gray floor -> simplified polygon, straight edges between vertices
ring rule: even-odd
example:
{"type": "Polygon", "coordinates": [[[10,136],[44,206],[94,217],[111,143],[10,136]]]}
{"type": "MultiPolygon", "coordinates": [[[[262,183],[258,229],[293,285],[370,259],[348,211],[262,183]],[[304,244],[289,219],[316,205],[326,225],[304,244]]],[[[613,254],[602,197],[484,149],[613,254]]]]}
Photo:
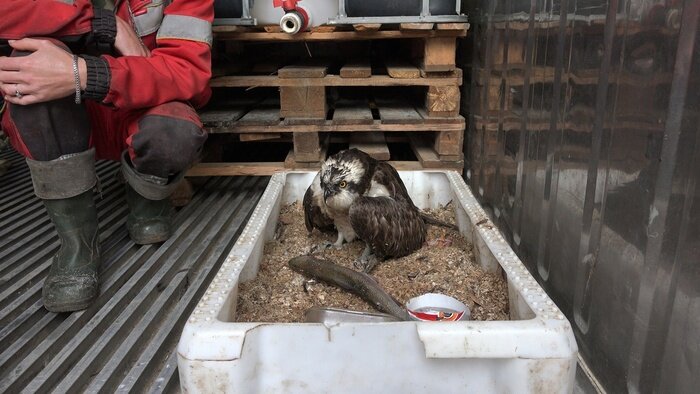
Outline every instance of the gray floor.
{"type": "Polygon", "coordinates": [[[40,201],[34,197],[27,167],[17,154],[5,150],[0,157],[13,163],[11,169],[0,178],[0,345],[0,392],[44,392],[54,389],[59,392],[82,390],[107,392],[122,391],[175,391],[179,385],[174,351],[182,326],[229,250],[263,192],[269,178],[252,177],[212,178],[198,188],[191,203],[177,213],[175,234],[165,244],[152,246],[137,246],[130,241],[124,227],[126,208],[122,186],[114,177],[118,167],[115,163],[102,162],[97,165],[103,188],[102,197],[97,196],[103,258],[100,298],[88,310],[71,314],[55,314],[44,310],[41,300],[42,282],[60,243],[40,201]]]}

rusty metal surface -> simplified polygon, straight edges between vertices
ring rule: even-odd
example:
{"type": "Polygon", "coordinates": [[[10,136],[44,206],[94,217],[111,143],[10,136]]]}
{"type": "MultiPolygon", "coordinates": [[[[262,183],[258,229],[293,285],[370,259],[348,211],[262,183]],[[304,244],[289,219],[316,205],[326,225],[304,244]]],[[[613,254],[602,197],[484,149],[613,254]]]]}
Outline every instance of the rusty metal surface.
{"type": "Polygon", "coordinates": [[[545,1],[507,0],[498,2],[480,1],[475,9],[468,9],[475,35],[473,63],[466,65],[472,75],[471,98],[464,108],[470,115],[467,180],[483,201],[492,207],[495,219],[531,272],[572,322],[582,357],[605,390],[612,392],[696,392],[700,384],[700,132],[698,117],[700,98],[700,39],[698,25],[700,2],[696,0],[561,0],[545,1]]]}
{"type": "Polygon", "coordinates": [[[88,310],[69,314],[55,314],[44,310],[41,301],[41,287],[52,257],[60,244],[41,203],[34,197],[27,167],[19,155],[5,150],[0,157],[13,163],[11,169],[0,178],[0,344],[0,392],[55,392],[174,391],[179,389],[175,349],[182,327],[239,234],[265,188],[269,177],[212,178],[198,188],[190,204],[178,211],[175,219],[176,229],[171,239],[161,245],[139,246],[130,241],[124,225],[126,209],[122,184],[115,180],[118,163],[100,162],[96,167],[103,186],[103,198],[96,195],[103,257],[100,297],[88,310]]]}

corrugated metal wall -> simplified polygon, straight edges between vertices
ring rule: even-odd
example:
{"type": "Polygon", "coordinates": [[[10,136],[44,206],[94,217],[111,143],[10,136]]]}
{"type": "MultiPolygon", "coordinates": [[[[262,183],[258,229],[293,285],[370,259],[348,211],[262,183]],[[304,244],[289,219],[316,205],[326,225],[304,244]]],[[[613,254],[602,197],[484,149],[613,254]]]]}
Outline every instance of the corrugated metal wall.
{"type": "Polygon", "coordinates": [[[696,392],[700,386],[700,129],[698,116],[700,100],[700,37],[698,33],[699,0],[482,0],[469,5],[474,36],[473,61],[468,68],[472,77],[470,101],[466,105],[471,125],[467,139],[468,182],[487,204],[519,255],[573,323],[582,356],[602,385],[610,392],[696,392]]]}

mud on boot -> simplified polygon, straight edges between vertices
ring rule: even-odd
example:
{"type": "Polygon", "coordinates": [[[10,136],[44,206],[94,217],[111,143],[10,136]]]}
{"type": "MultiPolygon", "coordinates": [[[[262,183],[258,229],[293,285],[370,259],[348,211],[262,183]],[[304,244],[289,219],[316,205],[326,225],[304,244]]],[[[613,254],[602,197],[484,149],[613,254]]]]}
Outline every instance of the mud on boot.
{"type": "Polygon", "coordinates": [[[26,160],[31,172],[35,193],[43,202],[62,244],[54,257],[42,291],[44,305],[50,312],[64,312],[75,311],[87,308],[99,293],[99,282],[98,273],[100,258],[97,212],[92,189],[96,183],[94,160],[94,150],[62,156],[55,160],[47,161],[26,160]]]}

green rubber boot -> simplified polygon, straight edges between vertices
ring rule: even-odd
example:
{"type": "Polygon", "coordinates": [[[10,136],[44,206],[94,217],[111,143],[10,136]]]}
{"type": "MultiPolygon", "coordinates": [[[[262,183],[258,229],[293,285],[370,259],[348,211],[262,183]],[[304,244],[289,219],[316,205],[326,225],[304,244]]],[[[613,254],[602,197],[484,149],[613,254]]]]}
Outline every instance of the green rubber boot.
{"type": "Polygon", "coordinates": [[[99,293],[98,270],[100,259],[97,214],[92,189],[77,196],[65,199],[43,200],[45,206],[60,238],[61,246],[54,258],[49,273],[44,283],[42,294],[45,307],[52,312],[65,312],[81,310],[87,308],[99,293]]]}
{"type": "Polygon", "coordinates": [[[172,218],[174,210],[169,198],[177,184],[184,176],[184,172],[165,178],[138,172],[133,166],[126,150],[122,156],[122,173],[126,183],[126,197],[130,212],[127,218],[127,229],[132,240],[136,243],[142,245],[157,243],[167,240],[171,236],[172,218]]]}
{"type": "Polygon", "coordinates": [[[64,312],[75,311],[87,308],[99,293],[98,271],[100,260],[97,212],[92,190],[96,183],[94,148],[83,152],[61,156],[57,159],[49,161],[37,161],[27,158],[35,193],[43,202],[60,239],[60,249],[54,257],[42,291],[44,305],[50,312],[64,312]]]}
{"type": "Polygon", "coordinates": [[[171,227],[173,208],[168,198],[160,200],[151,200],[142,196],[134,190],[128,182],[126,185],[126,197],[129,208],[129,214],[127,218],[127,229],[132,240],[137,244],[143,245],[163,242],[169,238],[171,234],[171,227]]]}

